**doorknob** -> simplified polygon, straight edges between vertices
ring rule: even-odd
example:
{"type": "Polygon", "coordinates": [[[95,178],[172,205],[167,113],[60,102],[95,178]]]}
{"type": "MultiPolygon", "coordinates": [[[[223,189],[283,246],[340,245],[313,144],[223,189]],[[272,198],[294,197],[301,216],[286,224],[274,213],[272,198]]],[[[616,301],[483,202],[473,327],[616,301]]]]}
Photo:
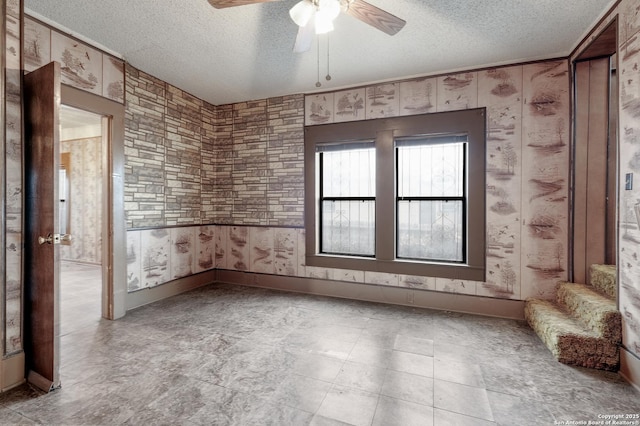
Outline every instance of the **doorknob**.
{"type": "Polygon", "coordinates": [[[73,237],[69,234],[53,234],[49,233],[47,237],[38,236],[38,243],[41,245],[46,243],[47,244],[60,244],[60,242],[71,242],[73,237]]]}
{"type": "Polygon", "coordinates": [[[53,244],[54,242],[54,237],[51,233],[46,237],[39,236],[38,238],[38,242],[40,245],[47,244],[53,244]]]}

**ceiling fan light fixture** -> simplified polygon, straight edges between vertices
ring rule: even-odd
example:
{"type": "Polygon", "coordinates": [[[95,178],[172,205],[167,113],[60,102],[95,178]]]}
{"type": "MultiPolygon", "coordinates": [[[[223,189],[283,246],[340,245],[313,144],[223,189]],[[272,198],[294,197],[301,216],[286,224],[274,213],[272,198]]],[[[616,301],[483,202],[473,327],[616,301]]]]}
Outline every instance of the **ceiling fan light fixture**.
{"type": "Polygon", "coordinates": [[[341,6],[339,0],[319,0],[318,5],[318,11],[321,11],[329,16],[329,19],[333,20],[337,18],[341,11],[341,6]]]}
{"type": "Polygon", "coordinates": [[[322,10],[318,10],[315,14],[315,30],[316,34],[324,34],[334,30],[333,21],[328,13],[323,12],[322,10]]]}
{"type": "Polygon", "coordinates": [[[289,12],[291,18],[297,25],[301,27],[305,27],[313,15],[316,8],[312,2],[308,0],[302,0],[292,7],[289,12]]]}
{"type": "Polygon", "coordinates": [[[333,22],[339,14],[341,10],[340,3],[338,0],[319,0],[317,3],[317,8],[315,12],[315,24],[316,34],[323,34],[334,30],[333,22]]]}

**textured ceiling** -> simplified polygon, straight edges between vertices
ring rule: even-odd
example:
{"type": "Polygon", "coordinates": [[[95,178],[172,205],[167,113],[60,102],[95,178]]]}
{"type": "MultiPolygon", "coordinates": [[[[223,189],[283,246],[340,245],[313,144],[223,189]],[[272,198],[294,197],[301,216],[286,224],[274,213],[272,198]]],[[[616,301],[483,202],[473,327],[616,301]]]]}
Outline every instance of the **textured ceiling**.
{"type": "Polygon", "coordinates": [[[339,16],[329,37],[329,71],[332,78],[327,82],[327,36],[320,38],[320,62],[315,42],[310,52],[292,53],[297,27],[288,16],[288,10],[299,0],[287,0],[215,10],[204,0],[24,0],[26,12],[83,39],[95,41],[101,47],[120,56],[137,68],[216,105],[296,93],[309,93],[374,82],[524,61],[567,56],[616,0],[368,0],[373,4],[407,21],[406,26],[396,36],[389,36],[345,14],[339,16]],[[317,89],[318,63],[321,87],[317,89]]]}

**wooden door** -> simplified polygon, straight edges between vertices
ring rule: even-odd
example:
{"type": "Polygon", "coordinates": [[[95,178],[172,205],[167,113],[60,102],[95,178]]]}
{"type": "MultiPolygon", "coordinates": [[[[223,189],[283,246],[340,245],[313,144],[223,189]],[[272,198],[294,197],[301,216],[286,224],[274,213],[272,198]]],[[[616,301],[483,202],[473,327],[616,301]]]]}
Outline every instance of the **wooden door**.
{"type": "Polygon", "coordinates": [[[59,240],[59,217],[58,174],[60,158],[59,134],[60,82],[60,63],[53,62],[26,75],[24,81],[25,128],[25,334],[25,347],[27,380],[47,392],[59,386],[59,240]]]}

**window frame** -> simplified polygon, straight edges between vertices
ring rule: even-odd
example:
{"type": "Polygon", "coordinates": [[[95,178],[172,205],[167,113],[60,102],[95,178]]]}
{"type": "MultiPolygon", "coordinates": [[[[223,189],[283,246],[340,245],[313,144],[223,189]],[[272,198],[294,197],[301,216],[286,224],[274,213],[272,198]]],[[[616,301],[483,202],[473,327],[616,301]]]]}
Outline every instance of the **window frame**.
{"type": "Polygon", "coordinates": [[[305,199],[306,265],[322,267],[479,281],[485,281],[486,247],[485,241],[486,211],[486,108],[473,109],[408,116],[309,126],[305,126],[305,199]],[[396,209],[396,153],[395,140],[420,135],[463,134],[467,135],[466,179],[467,207],[465,212],[467,232],[466,251],[466,263],[453,263],[403,259],[396,258],[396,234],[397,230],[396,209]],[[375,258],[369,258],[319,253],[319,211],[319,172],[316,160],[316,145],[375,140],[376,157],[375,258]]]}
{"type": "MultiPolygon", "coordinates": [[[[319,223],[322,223],[322,219],[324,211],[324,201],[373,201],[375,210],[376,201],[375,194],[372,196],[325,196],[324,191],[324,171],[323,162],[325,153],[337,150],[345,151],[362,149],[364,148],[371,149],[375,152],[374,140],[364,142],[358,141],[354,143],[347,143],[345,148],[340,145],[331,144],[332,149],[320,149],[316,146],[317,159],[316,163],[319,167],[318,174],[319,186],[318,195],[319,201],[318,205],[319,219],[319,223]],[[341,146],[341,149],[335,149],[336,146],[341,146]]],[[[375,253],[372,255],[364,254],[355,254],[331,252],[323,248],[323,230],[322,226],[318,226],[318,252],[323,255],[364,257],[375,258],[375,253]]],[[[374,252],[375,250],[375,231],[374,233],[374,252]]],[[[374,219],[374,227],[375,225],[375,217],[374,219]]]]}
{"type": "MultiPolygon", "coordinates": [[[[450,261],[450,263],[459,264],[466,264],[467,258],[467,219],[468,211],[467,207],[468,203],[468,184],[466,186],[468,170],[468,139],[465,133],[465,141],[447,141],[440,144],[455,143],[462,143],[462,176],[465,181],[462,190],[462,194],[458,196],[407,196],[409,195],[401,196],[399,192],[400,182],[399,176],[400,170],[400,161],[399,152],[402,147],[408,145],[402,142],[407,139],[400,139],[400,143],[394,143],[396,155],[395,159],[396,163],[395,171],[396,183],[396,197],[395,208],[396,214],[400,209],[400,203],[403,201],[459,201],[462,205],[462,233],[464,238],[462,244],[462,260],[458,261],[450,261]]],[[[396,219],[395,223],[396,229],[396,234],[395,243],[397,260],[407,260],[421,262],[443,263],[448,261],[433,259],[425,259],[406,257],[401,257],[398,253],[400,233],[400,220],[396,219]]],[[[438,138],[438,135],[434,138],[427,135],[422,137],[410,138],[408,139],[421,139],[425,140],[438,138]]],[[[461,136],[460,134],[451,134],[449,135],[443,135],[446,139],[450,136],[455,138],[461,136]]],[[[438,143],[415,143],[416,146],[425,145],[435,145],[438,143]]],[[[397,137],[394,141],[398,141],[397,137]]]]}

